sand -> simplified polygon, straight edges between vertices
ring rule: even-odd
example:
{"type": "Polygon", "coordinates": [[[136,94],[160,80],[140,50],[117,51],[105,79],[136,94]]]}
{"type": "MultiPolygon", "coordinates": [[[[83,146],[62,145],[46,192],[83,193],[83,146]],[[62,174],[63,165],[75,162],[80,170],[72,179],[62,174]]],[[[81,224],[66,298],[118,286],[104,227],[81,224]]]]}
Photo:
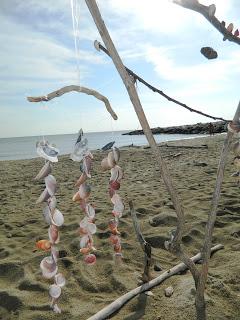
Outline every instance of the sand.
{"type": "MultiPolygon", "coordinates": [[[[73,162],[66,156],[60,157],[59,163],[54,166],[53,173],[58,183],[57,197],[58,207],[65,215],[65,223],[61,230],[59,270],[63,272],[68,280],[59,303],[63,311],[61,315],[54,314],[49,308],[48,286],[51,282],[43,279],[39,267],[40,260],[46,256],[45,252],[35,251],[35,240],[47,238],[47,225],[43,222],[41,205],[34,204],[45,184],[32,181],[43,164],[43,159],[12,161],[4,161],[0,163],[0,281],[0,319],[43,320],[58,319],[85,320],[115,299],[138,285],[143,266],[143,255],[134,233],[128,206],[128,200],[133,199],[144,235],[153,247],[154,264],[158,264],[165,270],[180,262],[172,254],[165,250],[164,243],[168,236],[168,231],[174,228],[176,221],[173,206],[157,171],[149,149],[137,148],[122,148],[120,164],[125,171],[125,176],[121,186],[120,193],[126,203],[126,209],[120,225],[124,258],[122,264],[115,263],[111,246],[108,239],[109,235],[107,223],[111,215],[111,204],[106,191],[110,172],[101,172],[100,163],[105,153],[95,152],[91,200],[97,207],[96,223],[98,231],[94,238],[97,249],[97,265],[88,267],[84,264],[78,248],[79,242],[77,232],[78,224],[83,215],[78,205],[72,202],[75,181],[79,175],[79,164],[73,162]]],[[[213,244],[224,243],[225,249],[218,252],[211,259],[206,295],[209,320],[240,319],[240,240],[239,189],[230,174],[235,170],[232,164],[233,154],[230,154],[226,169],[221,198],[213,240],[213,244]]],[[[190,255],[196,254],[201,247],[207,215],[209,210],[219,157],[224,135],[168,143],[172,145],[195,145],[208,144],[208,149],[189,149],[160,147],[169,167],[183,203],[186,217],[186,225],[183,241],[190,255]],[[179,151],[181,155],[173,158],[179,151]]],[[[124,306],[112,319],[181,320],[195,319],[194,298],[194,286],[190,272],[171,278],[152,290],[153,296],[140,295],[124,306]],[[164,297],[164,289],[170,285],[174,286],[174,293],[170,298],[164,297]]],[[[162,272],[152,270],[153,276],[157,276],[162,272]]]]}

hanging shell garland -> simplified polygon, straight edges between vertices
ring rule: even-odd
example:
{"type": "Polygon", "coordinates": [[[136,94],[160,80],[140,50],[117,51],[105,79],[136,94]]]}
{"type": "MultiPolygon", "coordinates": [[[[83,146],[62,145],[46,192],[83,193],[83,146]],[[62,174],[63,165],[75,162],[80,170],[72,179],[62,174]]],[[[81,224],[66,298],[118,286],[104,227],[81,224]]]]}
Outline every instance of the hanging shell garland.
{"type": "Polygon", "coordinates": [[[66,281],[63,274],[58,272],[57,260],[58,258],[58,251],[56,245],[60,241],[59,228],[64,224],[64,219],[63,215],[56,207],[56,203],[57,203],[55,195],[57,184],[55,177],[51,175],[52,169],[52,164],[49,162],[56,162],[58,161],[57,157],[59,152],[56,148],[45,141],[37,142],[37,153],[47,161],[34,179],[36,180],[40,180],[44,179],[45,185],[45,189],[35,203],[45,203],[43,210],[43,216],[45,221],[49,226],[48,232],[49,240],[39,240],[36,244],[36,248],[50,253],[50,256],[44,257],[40,264],[40,267],[43,277],[47,279],[54,279],[54,284],[51,285],[49,289],[49,294],[51,298],[51,307],[55,313],[61,313],[61,310],[57,304],[59,298],[61,294],[61,289],[65,284],[66,281]]]}
{"type": "Polygon", "coordinates": [[[113,246],[115,252],[115,256],[122,257],[121,241],[120,237],[120,233],[118,230],[119,219],[121,218],[124,210],[124,205],[121,198],[117,192],[120,188],[120,183],[123,178],[124,173],[120,166],[117,165],[120,159],[120,152],[117,147],[113,147],[112,151],[109,152],[107,157],[102,160],[101,164],[103,171],[110,170],[111,174],[109,184],[109,194],[111,201],[113,205],[113,209],[112,212],[113,218],[109,220],[108,226],[111,232],[110,241],[113,246]]]}
{"type": "Polygon", "coordinates": [[[82,129],[81,129],[76,143],[73,152],[70,157],[74,161],[81,162],[80,167],[81,175],[77,181],[75,186],[79,188],[77,192],[73,195],[73,201],[79,203],[80,207],[85,213],[85,217],[81,220],[79,224],[80,244],[80,251],[84,256],[84,262],[88,265],[92,265],[96,263],[96,256],[92,253],[96,250],[93,244],[93,236],[96,232],[96,226],[94,222],[95,214],[95,209],[93,205],[89,203],[89,199],[91,192],[91,188],[87,181],[91,177],[91,173],[93,160],[93,156],[89,150],[88,145],[88,140],[83,137],[83,133],[82,129]]]}

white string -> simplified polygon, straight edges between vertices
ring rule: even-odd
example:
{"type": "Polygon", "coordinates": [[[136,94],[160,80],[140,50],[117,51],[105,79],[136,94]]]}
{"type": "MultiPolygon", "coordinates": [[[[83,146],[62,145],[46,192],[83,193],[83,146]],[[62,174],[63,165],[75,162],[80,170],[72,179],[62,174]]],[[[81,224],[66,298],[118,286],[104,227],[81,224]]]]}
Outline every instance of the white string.
{"type": "Polygon", "coordinates": [[[80,38],[79,25],[80,9],[80,5],[77,0],[71,0],[71,4],[72,20],[73,29],[74,39],[75,52],[77,68],[78,78],[78,83],[80,86],[80,38]]]}

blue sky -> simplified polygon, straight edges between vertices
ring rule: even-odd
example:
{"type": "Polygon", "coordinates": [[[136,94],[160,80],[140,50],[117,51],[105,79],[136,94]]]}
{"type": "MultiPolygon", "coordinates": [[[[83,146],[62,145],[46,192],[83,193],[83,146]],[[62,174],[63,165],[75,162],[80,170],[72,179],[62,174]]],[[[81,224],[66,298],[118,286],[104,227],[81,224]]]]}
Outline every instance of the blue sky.
{"type": "MultiPolygon", "coordinates": [[[[73,0],[80,5],[79,27],[77,37],[80,47],[79,59],[80,71],[80,84],[99,91],[108,98],[119,117],[118,121],[111,120],[102,103],[94,98],[83,94],[71,93],[46,103],[33,104],[26,101],[26,96],[44,95],[65,85],[78,84],[78,75],[75,51],[70,0],[0,0],[0,39],[1,43],[0,62],[0,137],[23,136],[49,134],[76,133],[81,126],[86,131],[105,131],[129,129],[141,129],[125,89],[110,59],[102,53],[97,52],[93,46],[94,39],[101,40],[96,28],[83,0],[73,0]]],[[[240,48],[237,44],[222,41],[222,36],[200,15],[176,5],[167,0],[97,0],[105,22],[125,64],[149,82],[158,87],[168,94],[193,107],[205,112],[230,119],[233,115],[240,97],[239,82],[240,62],[240,48]],[[202,46],[210,46],[218,51],[219,58],[210,62],[201,55],[200,50],[202,46]]],[[[196,114],[191,113],[153,93],[139,84],[138,91],[147,116],[152,127],[204,122],[210,121],[196,114]]],[[[216,16],[221,20],[233,23],[240,27],[239,15],[240,9],[240,0],[214,0],[217,7],[216,16]]],[[[210,5],[212,1],[202,0],[201,3],[210,5]]]]}

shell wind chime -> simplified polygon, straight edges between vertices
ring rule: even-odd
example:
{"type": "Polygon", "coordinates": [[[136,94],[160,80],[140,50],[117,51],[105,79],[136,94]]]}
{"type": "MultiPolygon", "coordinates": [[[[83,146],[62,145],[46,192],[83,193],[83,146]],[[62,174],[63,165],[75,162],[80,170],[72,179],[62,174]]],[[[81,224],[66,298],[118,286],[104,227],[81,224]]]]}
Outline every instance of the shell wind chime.
{"type": "Polygon", "coordinates": [[[80,240],[80,251],[84,256],[84,262],[89,265],[93,265],[96,261],[96,255],[92,252],[97,251],[93,245],[93,236],[96,232],[96,226],[94,222],[95,214],[95,209],[93,205],[89,202],[89,197],[91,192],[91,188],[87,181],[91,177],[91,173],[93,161],[93,156],[88,147],[88,140],[85,138],[83,138],[83,133],[82,129],[81,129],[72,154],[71,155],[71,159],[74,161],[81,162],[80,167],[81,175],[77,181],[75,186],[79,188],[73,197],[73,201],[79,203],[80,207],[83,211],[85,213],[85,217],[80,221],[79,233],[81,237],[80,240]]]}
{"type": "Polygon", "coordinates": [[[60,238],[59,233],[59,227],[63,226],[64,220],[63,214],[56,208],[57,201],[55,195],[57,183],[55,177],[51,175],[52,169],[52,163],[57,162],[59,158],[57,158],[59,151],[52,145],[45,141],[37,142],[37,152],[40,157],[44,158],[46,162],[35,178],[35,180],[40,180],[44,179],[45,183],[45,189],[39,197],[36,203],[44,203],[43,214],[45,222],[49,225],[48,232],[49,240],[46,239],[37,241],[36,246],[37,248],[50,253],[50,255],[42,259],[40,266],[44,279],[54,279],[54,283],[50,285],[49,292],[51,299],[51,306],[54,312],[61,313],[61,310],[57,304],[59,297],[60,297],[62,288],[65,284],[65,278],[63,274],[58,272],[57,259],[58,261],[58,251],[56,246],[59,242],[60,238]]]}
{"type": "MultiPolygon", "coordinates": [[[[240,139],[234,143],[233,147],[233,151],[235,156],[233,160],[233,163],[237,171],[230,175],[236,179],[237,186],[238,185],[240,184],[240,139]]],[[[228,124],[228,130],[233,133],[235,134],[235,136],[239,138],[240,129],[240,125],[232,122],[228,124]]]]}
{"type": "Polygon", "coordinates": [[[109,152],[107,157],[102,160],[101,166],[104,171],[111,170],[111,175],[109,183],[109,194],[113,207],[112,213],[113,217],[109,222],[108,225],[111,232],[110,241],[112,244],[115,252],[115,256],[123,257],[122,256],[121,241],[120,237],[120,233],[118,230],[119,219],[121,218],[124,210],[124,205],[121,198],[117,192],[120,188],[120,183],[123,177],[123,171],[118,164],[120,157],[120,153],[119,148],[113,147],[112,151],[109,152]]]}

